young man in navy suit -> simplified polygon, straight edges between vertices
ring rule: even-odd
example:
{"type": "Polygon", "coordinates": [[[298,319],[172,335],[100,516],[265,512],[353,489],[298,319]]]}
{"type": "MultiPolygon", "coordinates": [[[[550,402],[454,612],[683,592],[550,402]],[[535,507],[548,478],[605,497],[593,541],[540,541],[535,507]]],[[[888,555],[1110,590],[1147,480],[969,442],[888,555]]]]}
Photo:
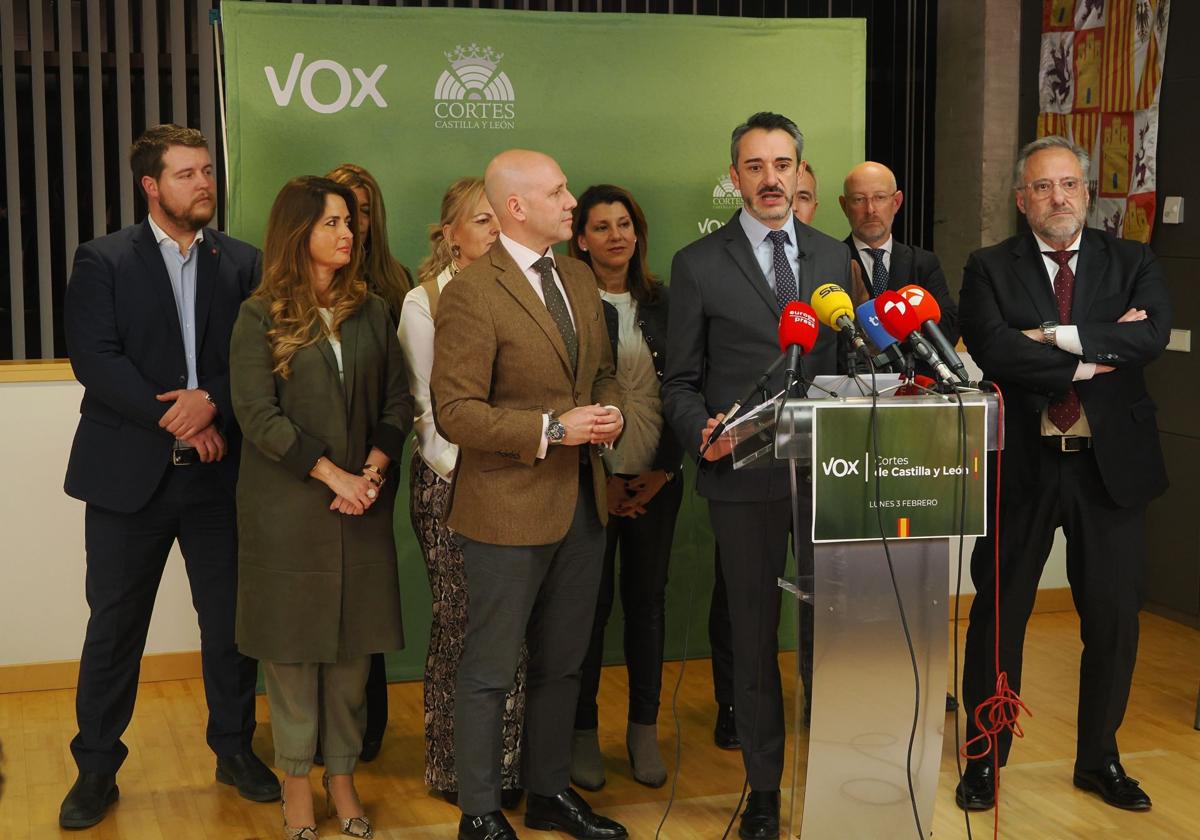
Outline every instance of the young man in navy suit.
{"type": "Polygon", "coordinates": [[[238,652],[234,640],[237,564],[237,539],[234,494],[240,437],[230,404],[228,356],[231,330],[241,304],[258,281],[262,265],[256,248],[205,227],[216,212],[216,184],[206,138],[194,129],[164,124],[147,130],[131,147],[131,168],[148,201],[148,217],[141,223],[79,246],[65,296],[65,325],[70,361],[84,392],[65,482],[66,493],[85,502],[86,592],[90,613],[80,663],[76,707],[79,730],[70,747],[80,773],[59,810],[63,828],[83,828],[100,822],[119,795],[115,776],[129,751],[120,739],[131,719],[137,692],[139,668],[158,586],[173,542],[179,540],[200,625],[203,676],[208,707],[207,743],[217,756],[216,778],[255,802],[279,799],[279,782],[252,751],[256,663],[238,652]]]}

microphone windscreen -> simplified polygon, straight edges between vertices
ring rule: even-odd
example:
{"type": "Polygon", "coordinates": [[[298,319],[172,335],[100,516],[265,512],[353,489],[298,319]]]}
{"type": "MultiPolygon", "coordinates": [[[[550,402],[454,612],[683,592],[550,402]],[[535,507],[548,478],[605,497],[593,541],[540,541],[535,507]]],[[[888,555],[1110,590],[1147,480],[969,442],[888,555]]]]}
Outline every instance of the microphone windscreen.
{"type": "Polygon", "coordinates": [[[786,352],[792,345],[798,345],[806,354],[812,350],[818,338],[819,325],[816,313],[811,306],[800,301],[790,301],[781,315],[778,333],[781,351],[786,352]]]}
{"type": "Polygon", "coordinates": [[[894,291],[886,290],[875,298],[876,313],[885,330],[897,338],[903,340],[920,329],[920,322],[912,306],[900,295],[894,291]]]}
{"type": "Polygon", "coordinates": [[[854,316],[853,305],[851,299],[845,290],[836,284],[832,283],[827,283],[816,288],[811,297],[810,303],[820,322],[832,327],[836,331],[840,331],[841,326],[837,321],[844,316],[853,320],[854,316]]]}
{"type": "Polygon", "coordinates": [[[932,321],[936,324],[940,323],[941,312],[940,307],[936,299],[929,291],[922,287],[914,284],[910,284],[900,289],[898,293],[908,301],[915,311],[919,322],[923,324],[928,321],[932,321]]]}
{"type": "Polygon", "coordinates": [[[882,352],[897,342],[897,338],[890,333],[883,327],[875,310],[875,300],[868,300],[858,306],[855,312],[857,324],[873,345],[882,352]]]}

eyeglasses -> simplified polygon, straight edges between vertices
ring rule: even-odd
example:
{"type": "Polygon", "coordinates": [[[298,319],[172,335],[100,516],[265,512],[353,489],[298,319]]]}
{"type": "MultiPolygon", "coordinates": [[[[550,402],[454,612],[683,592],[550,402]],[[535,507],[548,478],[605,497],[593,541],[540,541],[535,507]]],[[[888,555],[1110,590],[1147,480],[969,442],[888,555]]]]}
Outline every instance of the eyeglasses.
{"type": "Polygon", "coordinates": [[[1050,196],[1055,186],[1059,187],[1065,195],[1073,196],[1079,193],[1083,185],[1082,179],[1069,177],[1057,180],[1042,179],[1026,184],[1021,188],[1030,190],[1036,198],[1046,198],[1050,196]]]}
{"type": "Polygon", "coordinates": [[[896,191],[889,193],[878,193],[870,195],[857,194],[846,197],[846,200],[849,205],[855,208],[860,208],[868,204],[877,205],[882,205],[889,201],[896,193],[896,191]]]}

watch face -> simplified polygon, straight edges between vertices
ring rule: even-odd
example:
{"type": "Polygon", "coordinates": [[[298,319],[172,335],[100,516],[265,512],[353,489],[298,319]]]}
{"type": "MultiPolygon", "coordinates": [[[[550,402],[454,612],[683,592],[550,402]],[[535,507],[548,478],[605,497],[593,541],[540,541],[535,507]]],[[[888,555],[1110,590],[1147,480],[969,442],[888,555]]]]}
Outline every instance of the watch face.
{"type": "Polygon", "coordinates": [[[547,427],[547,437],[549,441],[556,442],[560,442],[565,438],[566,432],[565,426],[561,422],[556,420],[552,420],[547,427]]]}

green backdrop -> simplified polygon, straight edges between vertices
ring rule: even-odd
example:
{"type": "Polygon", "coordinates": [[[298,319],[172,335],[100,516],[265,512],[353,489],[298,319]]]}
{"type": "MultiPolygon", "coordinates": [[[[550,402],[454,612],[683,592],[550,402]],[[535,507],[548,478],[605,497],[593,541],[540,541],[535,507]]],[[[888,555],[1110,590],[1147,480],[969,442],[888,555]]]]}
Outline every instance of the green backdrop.
{"type": "MultiPolygon", "coordinates": [[[[470,9],[384,8],[225,2],[222,7],[226,70],[230,232],[259,245],[271,203],[285,180],[298,174],[321,174],[346,161],[363,165],[378,179],[387,202],[391,250],[411,268],[427,253],[427,225],[436,221],[443,191],[458,176],[481,173],[490,157],[511,146],[541,149],[558,159],[576,195],[591,183],[612,182],[630,188],[646,211],[651,233],[651,267],[666,279],[674,251],[724,223],[741,203],[728,180],[730,130],[752,112],[768,109],[790,115],[806,134],[805,156],[817,170],[824,196],[814,224],[839,238],[848,230],[837,203],[842,175],[862,159],[864,146],[865,22],[860,19],[782,20],[694,16],[516,12],[470,9]]],[[[667,656],[682,654],[684,631],[690,625],[687,654],[708,655],[706,616],[712,577],[712,543],[703,499],[686,495],[676,535],[668,597],[667,656]]],[[[406,491],[397,496],[397,538],[408,649],[389,660],[393,678],[420,678],[427,646],[430,598],[423,563],[408,522],[406,491]]],[[[612,617],[606,652],[610,660],[620,659],[620,608],[612,617]]],[[[780,630],[785,645],[794,631],[789,618],[780,630]]]]}

